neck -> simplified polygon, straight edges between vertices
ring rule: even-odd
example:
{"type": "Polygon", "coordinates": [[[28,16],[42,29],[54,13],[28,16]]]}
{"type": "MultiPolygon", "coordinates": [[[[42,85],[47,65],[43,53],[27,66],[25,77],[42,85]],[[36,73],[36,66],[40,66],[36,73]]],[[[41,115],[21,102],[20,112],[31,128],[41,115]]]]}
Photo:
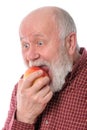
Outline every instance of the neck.
{"type": "Polygon", "coordinates": [[[74,64],[80,59],[81,53],[80,55],[78,48],[75,52],[75,53],[73,57],[73,64],[74,64]]]}

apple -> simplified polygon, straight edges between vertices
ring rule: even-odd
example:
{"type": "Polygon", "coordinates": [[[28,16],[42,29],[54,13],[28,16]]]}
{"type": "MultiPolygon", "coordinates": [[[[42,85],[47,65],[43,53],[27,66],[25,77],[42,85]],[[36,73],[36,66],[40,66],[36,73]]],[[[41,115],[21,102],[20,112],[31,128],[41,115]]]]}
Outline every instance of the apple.
{"type": "MultiPolygon", "coordinates": [[[[37,66],[32,66],[34,67],[31,67],[27,70],[25,71],[24,76],[23,78],[26,79],[29,75],[30,74],[38,70],[42,70],[43,72],[42,76],[40,78],[45,76],[48,76],[47,72],[41,68],[37,66]]],[[[36,78],[35,82],[37,80],[36,78]]],[[[39,78],[38,78],[38,79],[39,79],[39,78]]]]}

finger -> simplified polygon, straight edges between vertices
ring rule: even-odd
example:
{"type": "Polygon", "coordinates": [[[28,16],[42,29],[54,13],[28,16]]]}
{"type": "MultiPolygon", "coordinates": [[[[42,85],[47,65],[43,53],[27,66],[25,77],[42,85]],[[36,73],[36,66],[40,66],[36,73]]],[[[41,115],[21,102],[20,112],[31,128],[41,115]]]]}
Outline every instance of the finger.
{"type": "Polygon", "coordinates": [[[49,86],[48,85],[44,87],[37,93],[38,97],[43,98],[44,97],[51,91],[49,86]]]}
{"type": "Polygon", "coordinates": [[[42,88],[48,84],[49,84],[50,80],[48,76],[44,76],[46,77],[41,77],[37,79],[34,83],[32,87],[33,91],[37,92],[41,90],[42,88]]]}
{"type": "Polygon", "coordinates": [[[26,88],[32,87],[32,86],[34,82],[37,78],[42,77],[40,76],[44,73],[43,72],[42,70],[37,70],[39,71],[36,71],[32,73],[25,79],[24,78],[23,87],[26,88]]]}
{"type": "Polygon", "coordinates": [[[53,95],[53,92],[51,91],[50,90],[48,94],[47,92],[47,95],[43,98],[43,102],[46,103],[48,103],[51,99],[53,95]]]}
{"type": "Polygon", "coordinates": [[[23,81],[23,79],[20,79],[18,83],[18,90],[21,89],[23,81]]]}

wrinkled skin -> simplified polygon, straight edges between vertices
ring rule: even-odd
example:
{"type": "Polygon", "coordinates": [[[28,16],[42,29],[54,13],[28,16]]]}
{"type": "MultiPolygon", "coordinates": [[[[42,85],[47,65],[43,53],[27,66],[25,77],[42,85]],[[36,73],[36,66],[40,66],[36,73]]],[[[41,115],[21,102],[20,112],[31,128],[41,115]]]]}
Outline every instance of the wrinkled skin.
{"type": "MultiPolygon", "coordinates": [[[[25,17],[20,26],[20,28],[19,33],[21,42],[22,50],[22,54],[25,62],[28,67],[33,62],[41,60],[44,60],[49,62],[49,64],[55,63],[59,58],[58,52],[59,50],[59,48],[63,41],[58,37],[58,30],[56,29],[54,17],[52,11],[53,10],[43,9],[42,10],[38,10],[33,12],[27,16],[25,17]]],[[[52,72],[47,67],[50,78],[47,76],[46,76],[42,78],[33,84],[33,81],[41,76],[43,72],[41,71],[36,71],[29,75],[25,80],[21,79],[20,80],[18,84],[17,99],[17,111],[16,116],[17,120],[31,124],[36,123],[34,122],[38,119],[37,118],[43,111],[47,105],[47,104],[51,99],[53,95],[53,92],[50,87],[50,83],[52,80],[52,72]]],[[[71,39],[72,40],[68,39],[66,47],[70,56],[73,54],[75,46],[73,44],[73,38],[71,39]],[[69,51],[68,49],[69,47],[69,51]]]]}

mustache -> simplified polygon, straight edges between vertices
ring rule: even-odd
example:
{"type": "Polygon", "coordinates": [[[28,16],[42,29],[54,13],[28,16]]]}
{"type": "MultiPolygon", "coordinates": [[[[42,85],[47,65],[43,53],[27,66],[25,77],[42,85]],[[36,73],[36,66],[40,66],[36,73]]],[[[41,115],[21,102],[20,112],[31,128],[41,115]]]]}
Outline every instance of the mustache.
{"type": "Polygon", "coordinates": [[[38,66],[45,66],[50,67],[50,63],[48,61],[44,60],[40,59],[42,60],[34,61],[29,61],[29,67],[38,66]]]}

